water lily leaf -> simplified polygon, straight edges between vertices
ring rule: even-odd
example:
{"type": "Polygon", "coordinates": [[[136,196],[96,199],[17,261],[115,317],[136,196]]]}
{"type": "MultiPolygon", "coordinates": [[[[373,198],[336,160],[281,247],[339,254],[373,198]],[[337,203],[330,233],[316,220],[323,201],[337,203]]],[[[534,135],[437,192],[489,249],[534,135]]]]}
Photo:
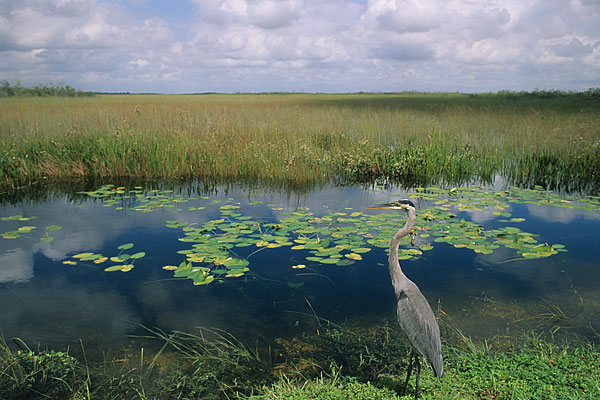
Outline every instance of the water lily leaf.
{"type": "Polygon", "coordinates": [[[224,266],[228,268],[236,268],[245,267],[249,265],[249,261],[245,259],[234,258],[230,258],[223,263],[224,266]]]}
{"type": "Polygon", "coordinates": [[[144,252],[140,252],[136,253],[130,256],[131,259],[138,259],[143,257],[147,254],[144,252]]]}
{"type": "Polygon", "coordinates": [[[188,262],[188,264],[184,260],[177,268],[175,271],[174,276],[177,277],[187,277],[189,273],[190,273],[192,268],[192,264],[188,262]]]}
{"type": "Polygon", "coordinates": [[[351,254],[345,254],[344,256],[347,258],[354,260],[362,260],[362,256],[359,254],[353,253],[349,253],[351,254]]]}
{"type": "Polygon", "coordinates": [[[229,204],[228,205],[224,205],[219,208],[223,210],[234,209],[240,209],[241,207],[237,205],[229,204]]]}
{"type": "Polygon", "coordinates": [[[292,266],[293,269],[302,269],[306,268],[306,265],[302,264],[300,264],[292,266]]]}
{"type": "Polygon", "coordinates": [[[117,265],[109,267],[108,267],[104,269],[104,271],[109,272],[120,271],[122,267],[122,265],[117,265]]]}
{"type": "Polygon", "coordinates": [[[538,253],[522,253],[521,256],[525,258],[529,258],[533,259],[534,258],[546,257],[548,255],[541,255],[538,253]]]}
{"type": "Polygon", "coordinates": [[[405,252],[411,255],[422,255],[422,251],[421,251],[417,249],[405,249],[405,252]]]}
{"type": "Polygon", "coordinates": [[[40,238],[40,241],[47,242],[52,242],[54,239],[54,237],[48,236],[42,236],[44,237],[40,238]]]}
{"type": "Polygon", "coordinates": [[[37,228],[34,226],[22,226],[18,228],[18,231],[23,233],[27,233],[32,231],[33,230],[37,228]]]}
{"type": "Polygon", "coordinates": [[[166,225],[167,228],[171,228],[175,229],[187,226],[189,224],[183,222],[172,220],[167,220],[169,221],[165,221],[166,225]]]}
{"type": "Polygon", "coordinates": [[[20,233],[16,231],[9,231],[1,234],[1,236],[5,239],[15,239],[21,237],[20,233]]]}
{"type": "Polygon", "coordinates": [[[354,253],[366,253],[371,251],[371,248],[368,248],[361,247],[357,248],[353,248],[350,250],[354,253]]]}
{"type": "Polygon", "coordinates": [[[62,229],[62,227],[55,225],[50,225],[45,228],[46,232],[50,232],[55,231],[62,229]]]}
{"type": "Polygon", "coordinates": [[[196,285],[205,285],[210,283],[214,280],[214,276],[213,275],[209,275],[202,279],[203,280],[198,280],[194,279],[193,284],[196,285]]]}
{"type": "Polygon", "coordinates": [[[75,261],[70,260],[67,260],[63,261],[63,264],[70,265],[77,265],[77,262],[75,261]]]}
{"type": "Polygon", "coordinates": [[[235,244],[236,247],[248,247],[256,244],[256,241],[249,239],[245,239],[237,242],[235,244]]]}
{"type": "Polygon", "coordinates": [[[30,218],[24,217],[20,214],[17,214],[17,215],[5,217],[0,217],[0,221],[12,221],[16,220],[23,221],[27,221],[34,218],[35,217],[30,218]]]}
{"type": "Polygon", "coordinates": [[[86,253],[81,253],[71,256],[74,258],[81,259],[86,258],[95,254],[90,252],[84,252],[86,253]]]}
{"type": "Polygon", "coordinates": [[[135,246],[134,245],[133,243],[126,243],[117,247],[118,250],[126,250],[131,248],[135,246]]]}

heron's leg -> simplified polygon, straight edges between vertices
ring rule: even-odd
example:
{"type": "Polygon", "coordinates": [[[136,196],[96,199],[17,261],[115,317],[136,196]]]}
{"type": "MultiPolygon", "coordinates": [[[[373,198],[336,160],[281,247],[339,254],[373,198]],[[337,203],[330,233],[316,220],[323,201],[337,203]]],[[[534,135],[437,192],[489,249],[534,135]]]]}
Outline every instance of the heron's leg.
{"type": "Polygon", "coordinates": [[[409,362],[407,372],[407,374],[404,386],[404,391],[405,395],[408,389],[408,385],[410,377],[412,370],[413,365],[413,361],[416,357],[415,356],[414,349],[411,349],[411,352],[409,358],[409,362]]]}
{"type": "Polygon", "coordinates": [[[416,375],[415,394],[415,400],[419,399],[418,398],[419,384],[420,368],[420,364],[419,357],[417,356],[415,357],[416,367],[416,375]]]}

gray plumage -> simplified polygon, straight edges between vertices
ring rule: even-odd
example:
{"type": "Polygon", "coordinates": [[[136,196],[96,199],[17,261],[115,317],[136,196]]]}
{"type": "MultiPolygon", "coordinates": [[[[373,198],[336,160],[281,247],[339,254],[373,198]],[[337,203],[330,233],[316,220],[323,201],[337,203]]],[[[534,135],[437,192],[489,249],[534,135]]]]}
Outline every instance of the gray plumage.
{"type": "MultiPolygon", "coordinates": [[[[372,207],[375,208],[404,210],[407,214],[407,221],[403,228],[397,231],[392,238],[389,253],[388,263],[391,280],[396,294],[397,304],[397,316],[399,324],[407,335],[412,346],[425,360],[431,367],[435,377],[443,377],[444,373],[439,326],[429,304],[415,283],[408,279],[401,269],[398,259],[398,249],[402,238],[408,234],[415,224],[416,216],[416,210],[414,204],[408,200],[401,200],[382,207],[372,207]]],[[[417,375],[419,369],[417,364],[417,375]]]]}

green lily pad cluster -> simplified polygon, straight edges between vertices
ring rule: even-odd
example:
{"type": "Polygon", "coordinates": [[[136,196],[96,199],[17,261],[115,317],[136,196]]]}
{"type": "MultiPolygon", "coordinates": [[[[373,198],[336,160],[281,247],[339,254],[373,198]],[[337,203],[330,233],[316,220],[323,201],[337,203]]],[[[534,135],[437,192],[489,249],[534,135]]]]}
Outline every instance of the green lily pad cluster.
{"type": "Polygon", "coordinates": [[[581,197],[569,195],[563,195],[544,190],[542,187],[537,186],[533,189],[526,189],[513,187],[503,192],[499,192],[506,200],[515,203],[523,203],[535,205],[548,205],[565,208],[574,209],[579,209],[591,211],[600,212],[600,196],[583,196],[581,197]]]}
{"type": "MultiPolygon", "coordinates": [[[[28,225],[23,225],[14,230],[7,231],[0,234],[3,239],[15,239],[23,237],[28,237],[30,233],[34,232],[37,228],[36,226],[28,225]]],[[[50,242],[54,240],[54,237],[50,235],[50,232],[56,231],[62,229],[62,227],[55,225],[50,225],[44,228],[44,232],[40,238],[40,241],[46,242],[50,242]]],[[[0,217],[0,221],[14,221],[27,222],[38,218],[34,216],[29,217],[25,217],[19,214],[12,216],[4,217],[0,217]]]]}
{"type": "Polygon", "coordinates": [[[496,237],[496,242],[503,245],[508,248],[515,249],[518,256],[525,258],[542,258],[550,256],[559,252],[567,251],[564,245],[560,244],[556,244],[550,245],[546,243],[537,243],[532,234],[520,231],[518,228],[510,227],[506,227],[499,229],[490,231],[490,233],[496,237]]]}
{"type": "MultiPolygon", "coordinates": [[[[186,258],[174,265],[165,265],[162,269],[174,271],[174,277],[191,279],[195,285],[204,285],[217,280],[239,277],[249,272],[250,258],[255,253],[285,247],[299,254],[293,259],[304,258],[306,263],[289,266],[296,269],[322,264],[343,267],[360,261],[374,248],[388,248],[392,235],[407,221],[404,212],[381,212],[367,213],[347,209],[343,212],[334,211],[324,215],[317,215],[307,208],[300,207],[295,212],[286,212],[276,204],[268,204],[275,215],[275,222],[269,222],[244,214],[244,208],[262,203],[255,202],[242,206],[231,198],[224,202],[206,197],[184,197],[171,191],[159,190],[143,191],[139,186],[133,190],[107,185],[95,191],[84,193],[103,202],[103,206],[147,212],[159,209],[180,210],[183,203],[195,202],[188,210],[205,212],[219,216],[201,223],[193,223],[169,220],[165,224],[167,228],[181,230],[180,241],[191,246],[177,252],[186,258]]],[[[504,224],[524,223],[525,218],[513,218],[507,210],[511,203],[528,203],[600,211],[600,199],[595,197],[571,198],[543,191],[514,188],[496,192],[490,189],[476,187],[444,189],[436,187],[416,188],[415,191],[401,196],[426,201],[428,207],[419,207],[417,224],[399,249],[399,259],[404,260],[419,257],[439,243],[445,243],[457,248],[465,248],[480,254],[490,254],[500,247],[514,249],[517,259],[543,258],[566,250],[564,245],[538,242],[538,235],[524,231],[514,226],[489,229],[466,219],[465,212],[486,211],[498,217],[497,222],[504,224]]],[[[124,262],[105,269],[124,271],[124,262]]]]}
{"type": "Polygon", "coordinates": [[[585,210],[589,211],[600,212],[600,196],[583,196],[563,195],[544,190],[539,186],[533,189],[528,189],[513,187],[499,191],[481,187],[468,187],[452,188],[447,190],[436,187],[416,188],[413,193],[408,193],[402,196],[438,202],[442,204],[453,205],[457,207],[458,211],[471,211],[486,210],[492,208],[500,210],[507,208],[509,203],[531,204],[540,206],[547,205],[564,208],[585,210]]]}
{"type": "Polygon", "coordinates": [[[81,262],[92,262],[95,264],[102,264],[109,261],[114,265],[104,268],[104,271],[111,272],[119,271],[124,272],[130,272],[134,267],[134,261],[144,257],[147,253],[143,252],[139,252],[132,254],[125,253],[123,252],[134,247],[134,243],[126,243],[117,247],[118,253],[114,256],[104,256],[103,254],[90,252],[85,252],[72,255],[70,259],[64,260],[62,264],[71,265],[77,265],[81,262]]]}
{"type": "Polygon", "coordinates": [[[544,191],[515,188],[499,192],[477,187],[465,188],[454,188],[447,191],[434,187],[429,188],[417,188],[414,193],[409,193],[404,196],[433,202],[434,206],[420,210],[423,219],[430,223],[426,227],[433,235],[438,236],[434,241],[450,244],[457,248],[467,248],[482,254],[491,254],[497,248],[502,246],[516,250],[517,256],[524,258],[543,258],[566,250],[564,245],[558,244],[538,243],[536,239],[538,235],[522,231],[518,228],[512,226],[489,230],[484,230],[480,225],[461,219],[452,224],[448,224],[448,218],[457,218],[456,212],[473,211],[492,211],[494,215],[505,217],[496,221],[504,223],[517,223],[524,222],[525,218],[512,218],[510,213],[503,211],[509,207],[508,202],[514,202],[527,203],[539,205],[543,204],[564,207],[594,210],[593,204],[597,199],[589,196],[581,200],[573,198],[567,203],[556,195],[544,191]],[[527,194],[524,198],[520,198],[517,194],[527,194]]]}
{"type": "MultiPolygon", "coordinates": [[[[141,187],[137,186],[132,190],[128,190],[124,187],[116,187],[111,184],[107,184],[94,191],[86,191],[77,193],[87,195],[93,198],[100,199],[105,207],[113,207],[118,210],[129,209],[142,212],[151,212],[157,209],[176,211],[182,211],[181,207],[183,203],[187,203],[193,200],[197,200],[200,198],[186,197],[181,195],[175,194],[173,190],[158,190],[158,189],[143,191],[141,187]]],[[[205,209],[203,207],[198,207],[188,206],[187,210],[192,211],[205,209]]],[[[203,199],[208,199],[208,197],[203,197],[203,199]]]]}

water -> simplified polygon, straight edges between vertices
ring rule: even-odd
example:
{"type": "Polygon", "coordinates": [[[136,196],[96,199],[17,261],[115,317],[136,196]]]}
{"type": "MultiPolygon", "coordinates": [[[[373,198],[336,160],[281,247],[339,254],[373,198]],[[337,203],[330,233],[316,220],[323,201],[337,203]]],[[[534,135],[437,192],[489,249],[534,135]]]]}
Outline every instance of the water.
{"type": "MultiPolygon", "coordinates": [[[[373,190],[354,187],[331,187],[299,194],[242,188],[219,188],[209,193],[198,193],[191,187],[181,187],[160,206],[148,212],[133,209],[146,203],[111,203],[87,196],[56,196],[44,202],[30,201],[0,206],[0,217],[20,216],[37,218],[25,221],[13,219],[0,221],[0,233],[28,226],[37,227],[15,239],[0,238],[0,327],[5,338],[20,337],[26,342],[58,349],[78,345],[80,338],[88,349],[102,349],[118,353],[136,344],[131,336],[143,333],[141,326],[189,331],[198,326],[227,330],[242,340],[267,340],[293,336],[311,327],[312,313],[342,325],[371,326],[395,321],[395,301],[388,274],[385,249],[376,247],[360,256],[364,259],[346,267],[307,261],[308,250],[292,251],[289,246],[262,249],[252,246],[231,249],[241,258],[248,257],[250,271],[239,277],[230,277],[204,285],[194,285],[191,279],[175,279],[172,271],[161,268],[166,265],[178,265],[186,256],[176,252],[191,248],[191,244],[177,240],[186,236],[181,228],[166,228],[165,221],[173,220],[191,224],[190,229],[223,217],[223,212],[236,212],[265,227],[280,222],[286,212],[312,212],[315,218],[337,212],[349,218],[354,211],[374,215],[381,212],[367,209],[378,201],[388,201],[404,190],[373,190]],[[80,262],[72,256],[86,251],[114,257],[120,244],[133,242],[134,246],[128,253],[145,252],[145,256],[134,261],[134,268],[128,272],[104,272],[109,263],[80,262]],[[52,242],[39,241],[44,234],[54,237],[52,242]],[[44,232],[49,225],[61,226],[60,230],[44,232]],[[77,261],[77,266],[62,263],[67,260],[77,261]],[[224,204],[236,207],[228,211],[224,204]],[[305,268],[291,268],[304,263],[305,268]]],[[[417,258],[400,261],[407,276],[417,283],[439,317],[443,337],[450,342],[460,334],[479,340],[534,331],[554,334],[572,340],[598,340],[600,327],[600,261],[599,255],[600,211],[506,202],[511,218],[525,218],[517,226],[523,231],[537,234],[538,243],[563,244],[567,250],[546,258],[528,259],[516,257],[514,248],[499,247],[490,255],[433,241],[434,247],[417,258]]],[[[489,230],[508,225],[490,210],[457,212],[456,220],[463,218],[489,230]]],[[[419,216],[435,201],[416,200],[419,216]]],[[[405,216],[396,215],[399,229],[405,216]]],[[[416,245],[431,241],[416,237],[416,245]]]]}

